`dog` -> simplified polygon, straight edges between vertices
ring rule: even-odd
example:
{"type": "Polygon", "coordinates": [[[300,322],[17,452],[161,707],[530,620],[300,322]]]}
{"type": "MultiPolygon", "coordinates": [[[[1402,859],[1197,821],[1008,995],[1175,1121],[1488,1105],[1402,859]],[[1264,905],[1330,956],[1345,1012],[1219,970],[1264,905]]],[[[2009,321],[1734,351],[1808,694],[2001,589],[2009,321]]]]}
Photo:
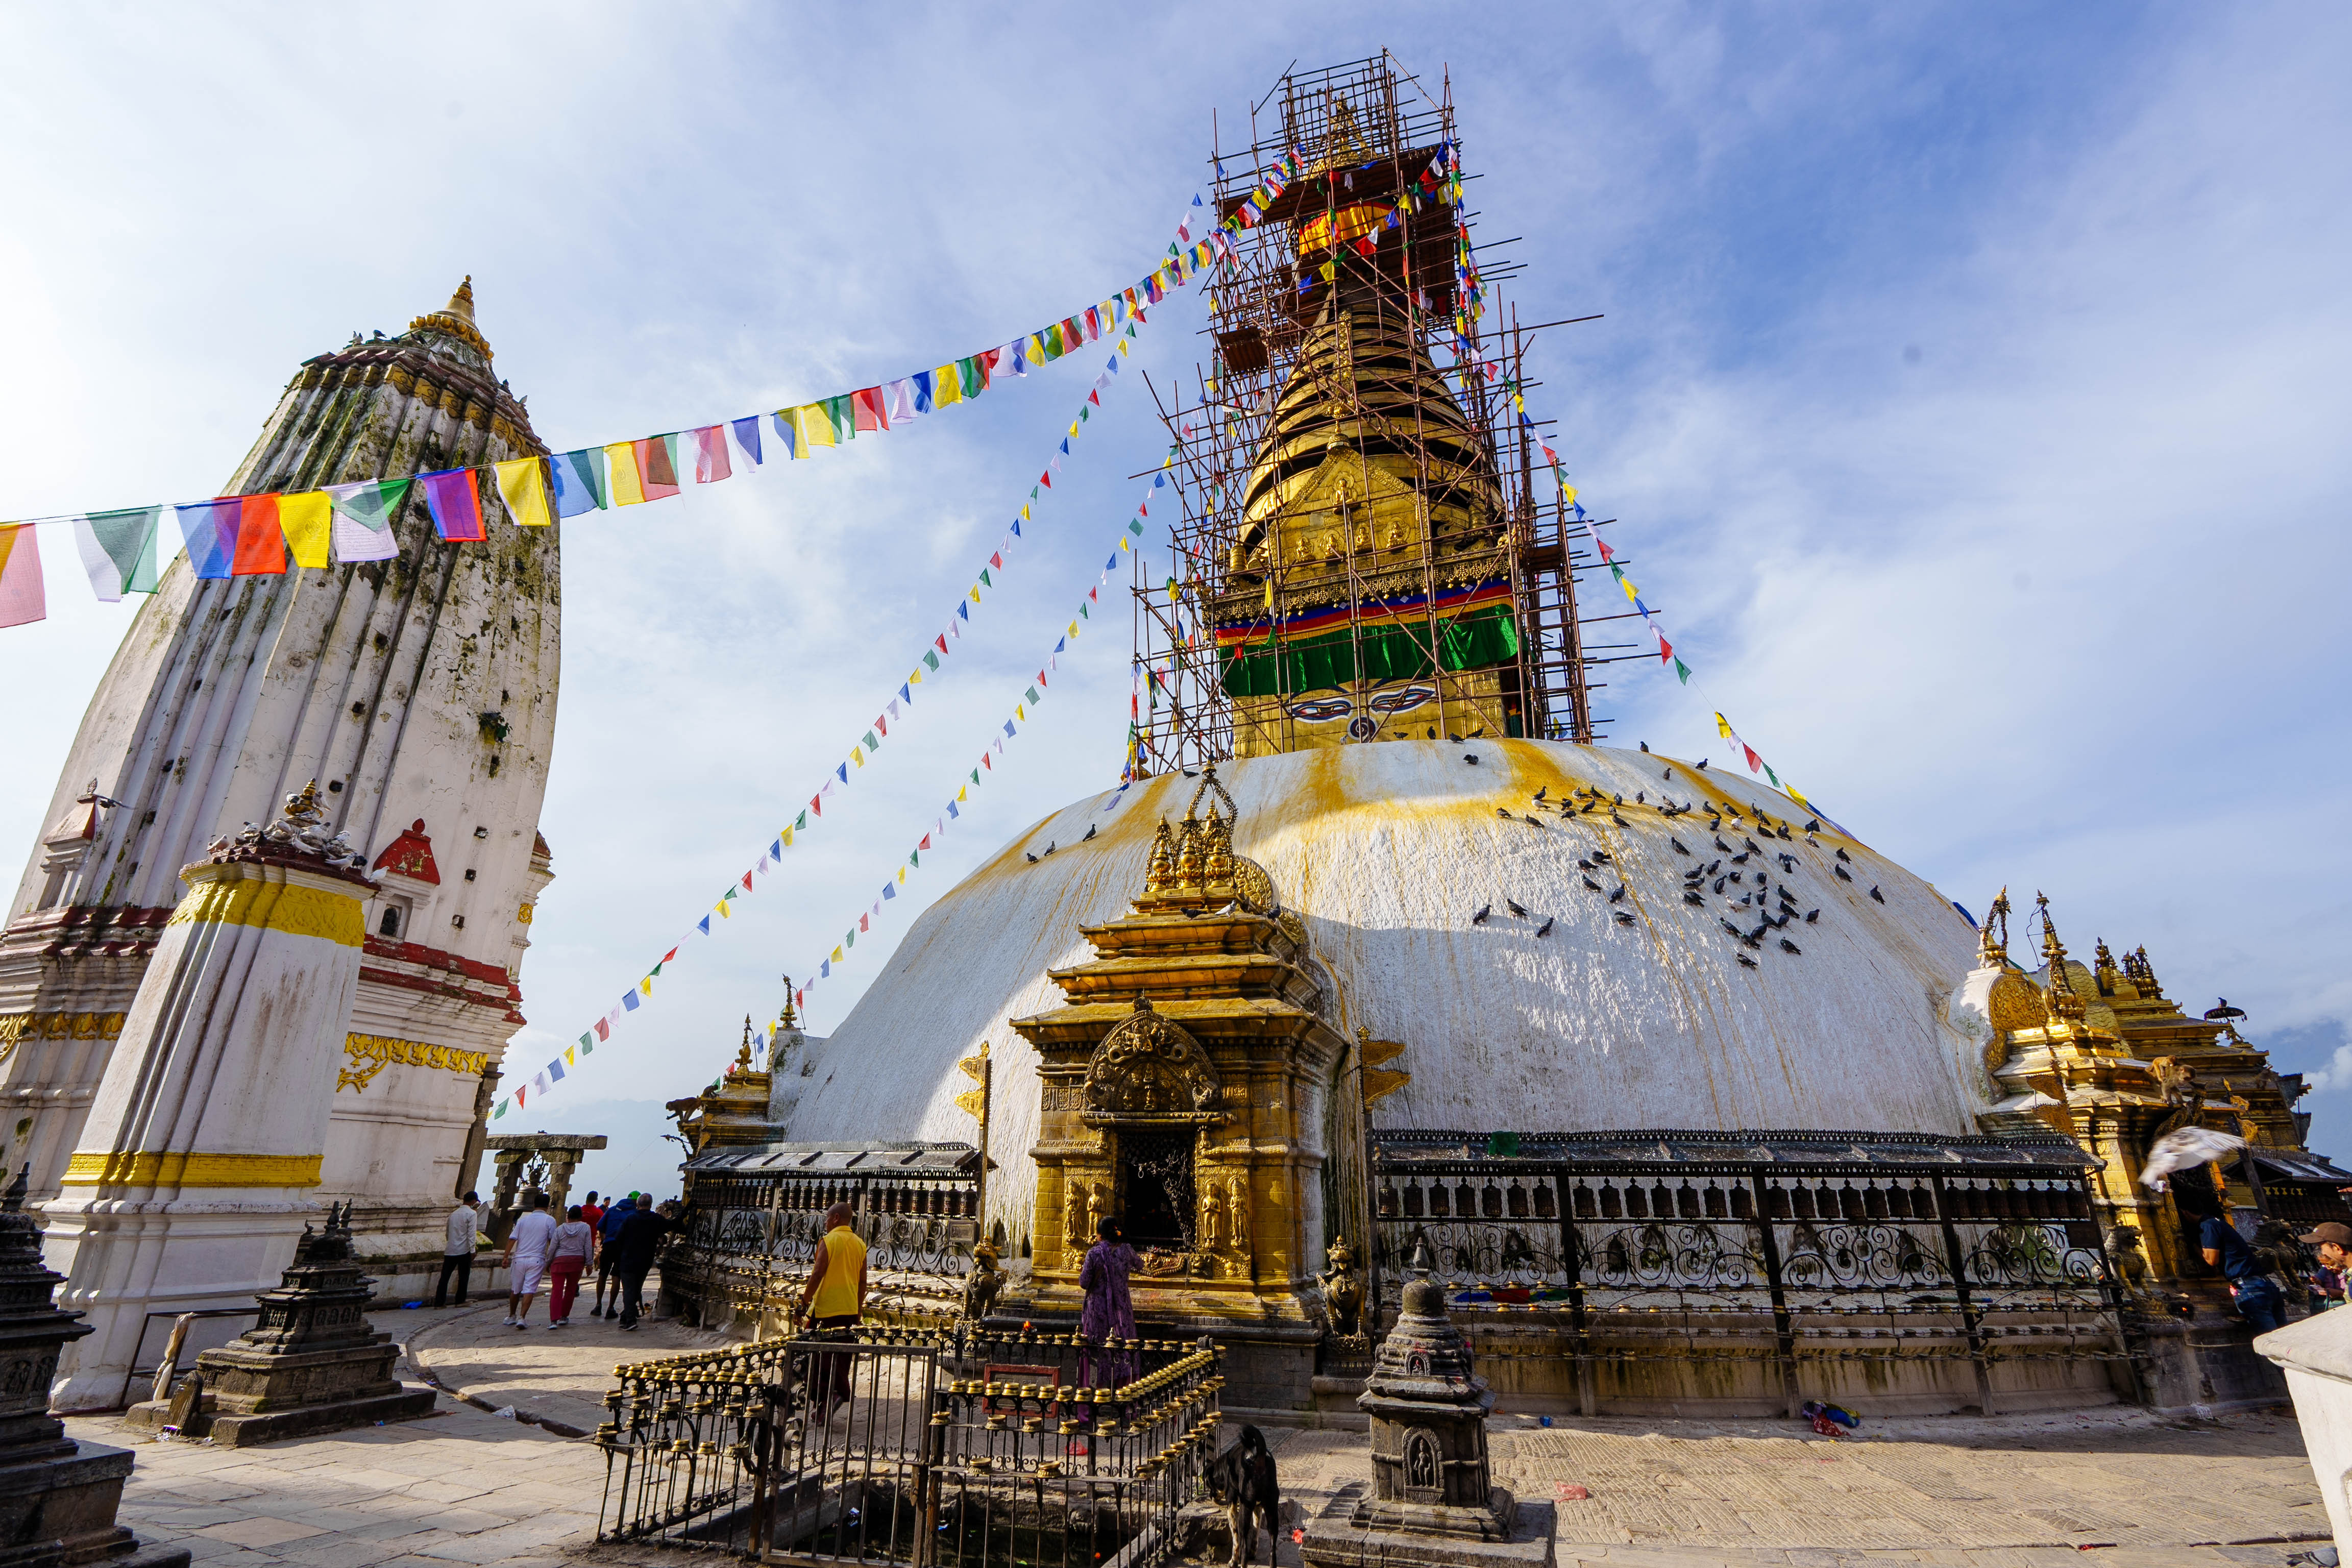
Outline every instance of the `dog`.
{"type": "Polygon", "coordinates": [[[1276,1462],[1257,1427],[1244,1424],[1235,1444],[1212,1461],[1207,1469],[1207,1482],[1213,1497],[1225,1506],[1233,1532],[1234,1549],[1229,1563],[1245,1568],[1252,1559],[1257,1526],[1262,1523],[1269,1538],[1269,1564],[1273,1563],[1279,1539],[1276,1522],[1280,1504],[1276,1462]]]}

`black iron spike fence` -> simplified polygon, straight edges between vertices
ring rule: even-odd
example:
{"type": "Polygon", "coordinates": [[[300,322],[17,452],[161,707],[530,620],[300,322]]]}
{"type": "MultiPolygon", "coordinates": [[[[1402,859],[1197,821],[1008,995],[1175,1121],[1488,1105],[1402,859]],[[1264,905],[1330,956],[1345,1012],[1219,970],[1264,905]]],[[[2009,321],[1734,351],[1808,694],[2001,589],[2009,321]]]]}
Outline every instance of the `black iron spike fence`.
{"type": "Polygon", "coordinates": [[[862,1330],[854,1340],[779,1339],[623,1367],[606,1400],[611,1417],[595,1436],[609,1463],[598,1538],[732,1551],[763,1563],[885,1564],[920,1568],[1151,1568],[1174,1554],[1176,1513],[1194,1497],[1218,1427],[1221,1352],[1208,1342],[1143,1341],[1088,1349],[1073,1335],[995,1333],[967,1324],[950,1330],[862,1330]]]}

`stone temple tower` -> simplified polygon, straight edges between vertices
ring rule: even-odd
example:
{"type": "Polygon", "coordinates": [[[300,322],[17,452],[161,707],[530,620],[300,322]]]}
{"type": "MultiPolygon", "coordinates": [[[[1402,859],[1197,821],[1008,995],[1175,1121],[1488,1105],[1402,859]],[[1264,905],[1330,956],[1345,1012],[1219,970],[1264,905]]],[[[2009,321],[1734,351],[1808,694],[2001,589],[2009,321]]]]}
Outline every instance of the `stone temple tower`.
{"type": "MultiPolygon", "coordinates": [[[[387,1292],[413,1291],[441,1252],[443,1215],[474,1168],[504,1042],[522,1022],[518,979],[534,901],[552,872],[537,829],[555,723],[560,632],[557,531],[492,524],[485,542],[443,543],[415,490],[391,521],[399,553],[383,561],[201,581],[183,555],[142,609],[91,700],[0,936],[0,1151],[9,1163],[31,1163],[34,1197],[48,1208],[122,1199],[71,1160],[141,983],[184,889],[182,871],[315,778],[327,826],[366,857],[375,886],[364,890],[364,942],[349,1016],[336,1019],[325,1080],[216,1086],[261,1102],[332,1104],[321,1173],[289,1202],[353,1201],[357,1249],[387,1292]]],[[[467,282],[441,310],[304,363],[224,490],[231,495],[294,490],[543,453],[523,405],[497,376],[467,282]]]]}

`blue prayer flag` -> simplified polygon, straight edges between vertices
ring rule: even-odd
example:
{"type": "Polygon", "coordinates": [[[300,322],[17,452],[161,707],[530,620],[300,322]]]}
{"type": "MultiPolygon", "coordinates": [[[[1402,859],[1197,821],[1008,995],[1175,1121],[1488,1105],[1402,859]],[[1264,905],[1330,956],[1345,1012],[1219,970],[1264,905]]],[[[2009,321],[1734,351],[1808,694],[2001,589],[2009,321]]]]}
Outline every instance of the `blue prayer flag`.
{"type": "Polygon", "coordinates": [[[1013,722],[1009,720],[1004,721],[1003,728],[1005,734],[1009,737],[1015,735],[1015,728],[1013,722]]]}
{"type": "Polygon", "coordinates": [[[634,987],[624,994],[622,1001],[625,1010],[632,1011],[636,1010],[641,1005],[638,993],[634,987]]]}
{"type": "Polygon", "coordinates": [[[731,426],[740,446],[755,465],[761,464],[763,459],[758,416],[752,416],[731,421],[731,426]]]}
{"type": "Polygon", "coordinates": [[[589,448],[566,452],[556,457],[548,466],[557,516],[566,518],[610,506],[606,478],[606,455],[602,448],[589,448]]]}
{"type": "Polygon", "coordinates": [[[551,1079],[559,1081],[566,1076],[561,1058],[551,1059],[548,1066],[548,1070],[551,1079]]]}
{"type": "Polygon", "coordinates": [[[927,414],[933,411],[933,372],[926,370],[914,373],[910,379],[914,386],[915,406],[918,414],[927,414]]]}
{"type": "Polygon", "coordinates": [[[242,499],[234,497],[175,508],[194,574],[204,580],[230,578],[236,536],[241,515],[242,499]]]}

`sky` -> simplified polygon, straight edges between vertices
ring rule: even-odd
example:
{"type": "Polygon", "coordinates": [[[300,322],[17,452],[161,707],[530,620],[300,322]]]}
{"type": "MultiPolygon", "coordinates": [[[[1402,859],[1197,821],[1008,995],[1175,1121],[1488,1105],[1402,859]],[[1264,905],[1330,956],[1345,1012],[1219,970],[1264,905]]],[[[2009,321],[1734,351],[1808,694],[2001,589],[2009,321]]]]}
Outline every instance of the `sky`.
{"type": "MultiPolygon", "coordinates": [[[[1305,7],[1259,3],[1104,14],[1081,6],[796,6],[9,7],[0,28],[17,69],[0,105],[1,518],[205,497],[233,470],[301,360],[438,307],[467,274],[499,366],[556,449],[768,410],[938,364],[1083,308],[1149,271],[1204,174],[1214,123],[1229,136],[1282,74],[1389,49],[1433,90],[1450,76],[1489,257],[1526,265],[1503,292],[1528,321],[1601,315],[1539,337],[1530,401],[1696,676],[1613,665],[1598,702],[1619,742],[1720,759],[1714,709],[1845,825],[1971,909],[2045,890],[2070,948],[2144,946],[2168,993],[2197,1012],[2226,994],[2281,1069],[2312,1074],[2315,1147],[2352,1157],[2352,984],[2325,826],[2344,818],[2347,411],[2352,342],[2352,16],[2328,7],[1624,5],[1305,7]]],[[[1081,401],[1099,355],[1077,355],[962,410],[677,501],[565,525],[560,726],[541,826],[555,858],[522,976],[524,1075],[605,1009],[742,872],[864,731],[982,564],[1081,401]]],[[[660,1103],[706,1083],[877,894],[1044,662],[1166,445],[1140,374],[1118,380],[954,658],[816,834],[524,1128],[607,1133],[582,1184],[677,1190],[660,1103]]],[[[1121,616],[1061,656],[1045,701],[851,964],[811,996],[815,1033],[839,1021],[914,913],[1030,821],[1117,778],[1129,678],[1121,616]]],[[[34,846],[58,763],[134,606],[93,605],[67,550],[49,550],[50,620],[0,633],[0,845],[34,846]]],[[[1190,292],[1151,315],[1131,358],[1164,398],[1205,359],[1203,303],[1190,292]]]]}

